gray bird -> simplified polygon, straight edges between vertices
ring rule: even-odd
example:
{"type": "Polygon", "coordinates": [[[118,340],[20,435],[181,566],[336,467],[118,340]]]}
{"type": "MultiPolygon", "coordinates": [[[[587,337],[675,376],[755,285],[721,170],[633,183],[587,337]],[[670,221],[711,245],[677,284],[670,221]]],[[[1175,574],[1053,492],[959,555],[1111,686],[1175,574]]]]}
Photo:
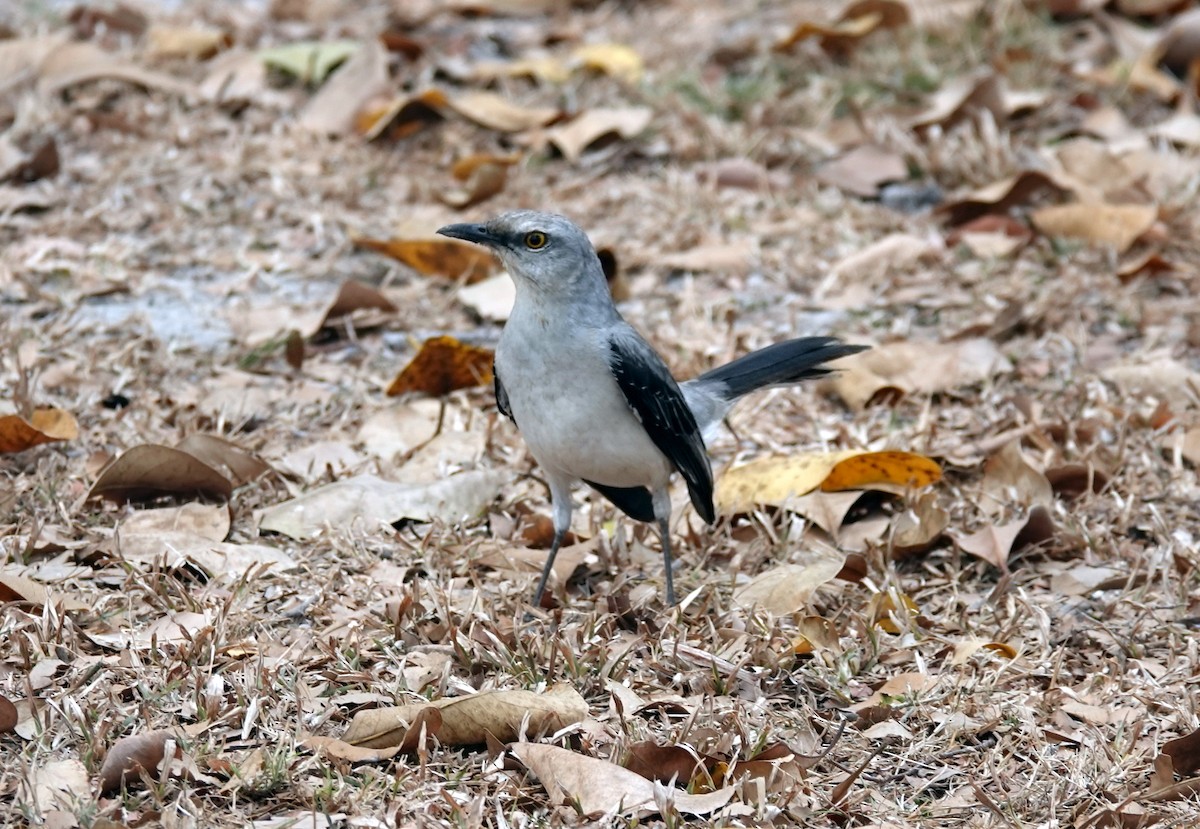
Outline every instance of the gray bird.
{"type": "Polygon", "coordinates": [[[794,339],[761,349],[680,385],[651,346],[622,317],[615,307],[596,251],[583,231],[563,216],[515,210],[481,224],[466,223],[443,226],[437,233],[485,246],[496,254],[516,284],[515,302],[496,349],[494,364],[495,392],[499,410],[514,421],[546,477],[552,498],[554,537],[533,601],[539,607],[555,557],[572,520],[571,486],[583,480],[635,520],[657,523],[664,558],[667,603],[675,605],[669,526],[671,507],[668,484],[673,471],[682,475],[697,513],[710,525],[715,520],[712,473],[705,446],[705,433],[716,428],[740,396],[764,387],[794,383],[829,373],[823,363],[864,350],[825,336],[794,339]]]}

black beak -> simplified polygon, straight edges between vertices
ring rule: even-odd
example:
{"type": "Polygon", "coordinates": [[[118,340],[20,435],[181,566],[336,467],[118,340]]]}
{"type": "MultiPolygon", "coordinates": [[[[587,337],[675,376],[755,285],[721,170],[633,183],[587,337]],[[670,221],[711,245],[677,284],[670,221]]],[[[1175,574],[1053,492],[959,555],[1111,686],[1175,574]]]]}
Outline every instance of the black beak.
{"type": "Polygon", "coordinates": [[[489,232],[485,224],[463,223],[444,226],[436,232],[441,235],[482,245],[490,248],[496,246],[497,240],[489,232]]]}

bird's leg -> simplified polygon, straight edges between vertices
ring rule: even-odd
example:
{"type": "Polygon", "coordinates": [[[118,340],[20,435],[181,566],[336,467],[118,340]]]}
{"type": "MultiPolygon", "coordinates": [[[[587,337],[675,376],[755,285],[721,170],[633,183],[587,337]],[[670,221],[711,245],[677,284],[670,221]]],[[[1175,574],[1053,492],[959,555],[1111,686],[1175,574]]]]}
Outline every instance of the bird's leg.
{"type": "Polygon", "coordinates": [[[569,481],[561,481],[548,475],[553,511],[554,536],[533,600],[533,606],[539,607],[558,552],[571,523],[572,507],[569,481]]]}
{"type": "Polygon", "coordinates": [[[659,531],[665,567],[665,581],[667,605],[673,607],[676,603],[673,585],[673,576],[672,557],[670,543],[670,521],[671,503],[668,489],[664,486],[653,493],[653,504],[656,521],[659,531]]]}

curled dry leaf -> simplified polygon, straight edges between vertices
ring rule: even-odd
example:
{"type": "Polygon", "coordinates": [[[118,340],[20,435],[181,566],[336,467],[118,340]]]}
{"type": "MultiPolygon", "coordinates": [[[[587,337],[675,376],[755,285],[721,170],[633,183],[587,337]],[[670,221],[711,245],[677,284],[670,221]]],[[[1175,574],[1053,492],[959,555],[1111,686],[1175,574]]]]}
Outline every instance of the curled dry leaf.
{"type": "Polygon", "coordinates": [[[232,44],[232,39],[229,34],[218,28],[207,26],[174,26],[153,22],[146,31],[144,37],[146,53],[150,58],[185,58],[203,60],[211,57],[232,44]]]}
{"type": "MultiPolygon", "coordinates": [[[[618,765],[554,746],[523,742],[510,746],[508,751],[535,774],[555,804],[570,802],[586,817],[595,817],[604,814],[641,815],[658,812],[656,783],[618,765]]],[[[669,792],[668,798],[679,812],[686,814],[704,815],[722,808],[734,795],[734,787],[727,787],[701,796],[684,792],[669,792]]]]}
{"type": "Polygon", "coordinates": [[[1181,774],[1188,774],[1200,768],[1200,730],[1196,730],[1184,736],[1167,741],[1163,746],[1162,753],[1172,758],[1174,770],[1181,774]]]}
{"type": "Polygon", "coordinates": [[[978,75],[954,80],[936,94],[929,107],[910,122],[911,127],[918,130],[925,129],[935,125],[948,129],[981,111],[987,111],[999,123],[1004,123],[1008,114],[1005,99],[1004,83],[1000,76],[989,70],[978,75]]]}
{"type": "Polygon", "coordinates": [[[980,505],[989,514],[999,514],[1012,504],[1023,506],[1048,505],[1053,502],[1053,490],[1045,475],[1030,464],[1025,458],[1018,439],[1009,442],[998,452],[989,458],[985,464],[980,505]]]}
{"type": "Polygon", "coordinates": [[[506,273],[501,273],[482,281],[460,288],[457,294],[458,299],[483,319],[502,322],[507,320],[514,304],[516,293],[515,285],[510,275],[506,273]]]}
{"type": "MultiPolygon", "coordinates": [[[[487,551],[470,561],[472,565],[491,568],[496,570],[527,575],[539,574],[542,570],[547,556],[545,549],[534,549],[514,548],[507,544],[487,551]]],[[[566,584],[574,573],[586,563],[597,561],[596,550],[598,537],[587,541],[562,547],[557,554],[552,570],[552,584],[566,584]]]]}
{"type": "Polygon", "coordinates": [[[413,135],[429,125],[445,118],[443,112],[449,102],[445,93],[437,89],[428,89],[418,93],[388,100],[376,106],[368,105],[360,111],[356,119],[355,130],[369,141],[381,138],[397,140],[413,135]]]}
{"type": "Polygon", "coordinates": [[[763,458],[726,471],[718,482],[716,500],[718,508],[725,513],[749,512],[759,505],[786,507],[792,498],[819,489],[828,492],[852,489],[880,489],[891,491],[927,486],[940,480],[941,467],[931,459],[914,453],[894,451],[874,452],[847,450],[839,452],[804,453],[792,456],[763,458]]]}
{"type": "Polygon", "coordinates": [[[696,246],[688,250],[663,255],[657,262],[660,266],[678,270],[696,272],[712,271],[745,274],[754,266],[757,252],[755,244],[749,238],[731,242],[696,246]]]}
{"type": "Polygon", "coordinates": [[[174,732],[165,729],[121,737],[109,750],[100,771],[100,790],[103,795],[140,781],[142,774],[154,776],[163,763],[169,741],[174,744],[174,758],[182,757],[178,739],[174,732]]]}
{"type": "Polygon", "coordinates": [[[1047,206],[1034,211],[1031,215],[1032,222],[1039,231],[1048,236],[1077,240],[1094,245],[1110,246],[1122,254],[1131,247],[1135,241],[1150,229],[1158,219],[1158,208],[1154,205],[1089,203],[1077,202],[1070,204],[1047,206]]]}
{"type": "Polygon", "coordinates": [[[690,784],[693,778],[699,777],[701,786],[711,787],[711,769],[716,763],[715,758],[703,757],[696,752],[680,745],[660,746],[650,740],[630,744],[622,763],[623,767],[647,779],[670,785],[675,784],[694,790],[690,784]]]}
{"type": "Polygon", "coordinates": [[[901,559],[924,552],[936,542],[949,525],[950,517],[949,511],[939,506],[937,494],[932,491],[921,495],[907,510],[897,516],[893,524],[892,545],[892,557],[901,559]]]}
{"type": "Polygon", "coordinates": [[[852,408],[862,408],[874,401],[891,399],[911,393],[937,393],[986,381],[996,374],[1009,370],[1012,366],[993,341],[981,338],[972,338],[943,343],[914,341],[888,343],[839,361],[837,373],[828,381],[835,392],[852,408]]]}
{"type": "Polygon", "coordinates": [[[826,23],[811,21],[803,21],[794,28],[790,35],[775,45],[775,51],[788,51],[798,44],[813,38],[818,38],[822,50],[830,54],[845,55],[852,51],[863,38],[882,27],[885,22],[884,14],[873,11],[867,11],[856,15],[844,16],[836,22],[826,23]]]}
{"type": "Polygon", "coordinates": [[[143,444],[129,449],[105,467],[87,495],[88,499],[100,497],[119,502],[152,499],[166,495],[207,496],[226,500],[232,495],[233,485],[225,475],[187,452],[176,448],[153,444],[143,444]]]}
{"type": "Polygon", "coordinates": [[[948,533],[962,550],[993,565],[1002,572],[1008,572],[1008,559],[1012,553],[1024,547],[1044,543],[1052,539],[1056,531],[1051,513],[1045,506],[1037,505],[1032,508],[1026,516],[1001,525],[990,524],[975,533],[967,534],[952,530],[948,533]]]}
{"type": "Polygon", "coordinates": [[[896,635],[909,628],[920,612],[918,605],[910,596],[893,588],[872,595],[868,603],[867,614],[870,625],[896,635]],[[899,619],[908,619],[903,625],[898,622],[899,619]]]}
{"type": "Polygon", "coordinates": [[[983,651],[1008,660],[1016,659],[1017,650],[1009,644],[972,637],[956,643],[949,662],[950,666],[959,666],[965,664],[977,653],[983,651]]]}
{"type": "Polygon", "coordinates": [[[51,825],[54,820],[60,821],[54,825],[70,827],[76,825],[74,815],[82,804],[94,799],[94,794],[86,767],[77,759],[69,758],[61,760],[52,760],[33,765],[23,782],[27,788],[18,797],[18,802],[27,803],[38,816],[46,819],[41,825],[51,825]]]}
{"type": "Polygon", "coordinates": [[[1028,204],[1041,195],[1062,195],[1071,191],[1071,183],[1060,181],[1044,172],[1028,170],[979,189],[963,198],[948,202],[937,208],[935,212],[945,215],[948,225],[959,225],[987,214],[1006,214],[1011,208],[1028,204]]]}
{"type": "Polygon", "coordinates": [[[27,420],[16,413],[0,416],[0,453],[13,453],[22,451],[45,443],[76,439],[79,433],[77,423],[71,414],[59,408],[35,409],[27,420]]]}
{"type": "Polygon", "coordinates": [[[384,240],[361,237],[352,237],[353,244],[358,247],[384,254],[407,265],[423,275],[432,276],[441,276],[453,279],[464,279],[468,283],[478,282],[486,278],[495,269],[495,261],[491,254],[477,246],[451,239],[420,239],[406,240],[400,239],[384,240]]]}
{"type": "Polygon", "coordinates": [[[231,528],[230,510],[227,504],[186,503],[179,506],[134,511],[121,521],[117,529],[117,537],[142,534],[155,536],[173,532],[192,534],[211,541],[223,541],[231,528]]]}
{"type": "Polygon", "coordinates": [[[748,584],[736,590],[733,597],[735,604],[746,609],[758,607],[777,615],[784,615],[797,612],[805,608],[819,588],[835,578],[841,572],[846,560],[846,553],[830,548],[817,548],[806,554],[806,564],[791,564],[773,568],[757,576],[748,584]]]}
{"type": "Polygon", "coordinates": [[[587,703],[573,687],[560,683],[541,693],[523,690],[492,689],[462,697],[440,699],[426,703],[362,711],[356,714],[342,739],[351,745],[378,748],[402,745],[413,724],[429,708],[437,709],[441,716],[441,723],[434,734],[442,745],[476,745],[486,743],[488,734],[504,743],[516,739],[526,721],[529,735],[548,734],[583,720],[588,712],[587,703]]]}
{"type": "Polygon", "coordinates": [[[836,625],[831,621],[819,616],[806,616],[798,620],[796,628],[797,632],[792,641],[793,652],[798,655],[810,654],[822,650],[840,652],[840,638],[836,625]]]}
{"type": "Polygon", "coordinates": [[[368,532],[404,520],[457,522],[477,516],[493,501],[509,475],[496,470],[478,470],[458,473],[426,485],[406,485],[383,480],[371,475],[363,475],[334,483],[264,510],[260,522],[260,530],[280,533],[299,540],[315,537],[327,528],[341,529],[355,526],[368,532]]]}
{"type": "Polygon", "coordinates": [[[389,386],[386,393],[390,397],[412,392],[419,392],[431,395],[441,396],[458,389],[484,385],[492,382],[492,366],[495,353],[490,349],[469,345],[449,336],[439,336],[425,341],[417,354],[399,373],[389,386]]]}
{"type": "Polygon", "coordinates": [[[176,448],[189,454],[224,474],[235,488],[248,484],[271,471],[270,465],[237,444],[215,435],[197,432],[187,436],[178,444],[176,448]]]}
{"type": "Polygon", "coordinates": [[[860,719],[869,724],[880,720],[866,715],[873,708],[888,708],[907,697],[915,696],[934,687],[937,683],[937,677],[921,672],[909,672],[895,675],[886,680],[872,695],[850,708],[860,715],[860,719]]]}
{"type": "Polygon", "coordinates": [[[497,93],[485,91],[469,91],[447,99],[446,106],[463,117],[483,127],[505,133],[519,132],[545,126],[560,117],[560,111],[553,107],[524,107],[513,103],[497,93]]]}
{"type": "Polygon", "coordinates": [[[474,206],[501,192],[506,182],[508,169],[520,159],[519,155],[498,156],[489,154],[476,154],[457,161],[451,171],[453,176],[465,184],[462,189],[441,194],[437,197],[445,203],[459,209],[463,209],[474,206]]]}
{"type": "Polygon", "coordinates": [[[367,762],[378,762],[389,759],[401,751],[400,745],[383,748],[369,748],[353,745],[336,738],[323,736],[310,735],[299,741],[298,746],[312,750],[323,757],[344,760],[352,763],[367,762]]]}
{"type": "Polygon", "coordinates": [[[473,79],[486,83],[505,77],[512,78],[526,78],[542,83],[550,83],[557,84],[566,82],[570,76],[570,70],[557,58],[549,56],[523,58],[511,61],[487,61],[479,63],[472,70],[473,79]]]}
{"type": "Polygon", "coordinates": [[[546,130],[546,139],[557,148],[569,162],[578,162],[586,150],[605,137],[615,137],[628,140],[637,136],[649,126],[653,116],[652,110],[644,107],[624,108],[599,108],[586,111],[568,122],[546,130]]]}

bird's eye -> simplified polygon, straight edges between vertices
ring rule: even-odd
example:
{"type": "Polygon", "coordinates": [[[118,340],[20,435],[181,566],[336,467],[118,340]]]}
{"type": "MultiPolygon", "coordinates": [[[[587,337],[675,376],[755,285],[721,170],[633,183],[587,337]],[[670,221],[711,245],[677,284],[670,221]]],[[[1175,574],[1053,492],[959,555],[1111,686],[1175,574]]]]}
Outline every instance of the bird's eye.
{"type": "Polygon", "coordinates": [[[545,247],[548,242],[548,238],[546,234],[540,231],[533,231],[526,234],[524,238],[524,243],[526,247],[532,250],[537,250],[545,247]]]}

